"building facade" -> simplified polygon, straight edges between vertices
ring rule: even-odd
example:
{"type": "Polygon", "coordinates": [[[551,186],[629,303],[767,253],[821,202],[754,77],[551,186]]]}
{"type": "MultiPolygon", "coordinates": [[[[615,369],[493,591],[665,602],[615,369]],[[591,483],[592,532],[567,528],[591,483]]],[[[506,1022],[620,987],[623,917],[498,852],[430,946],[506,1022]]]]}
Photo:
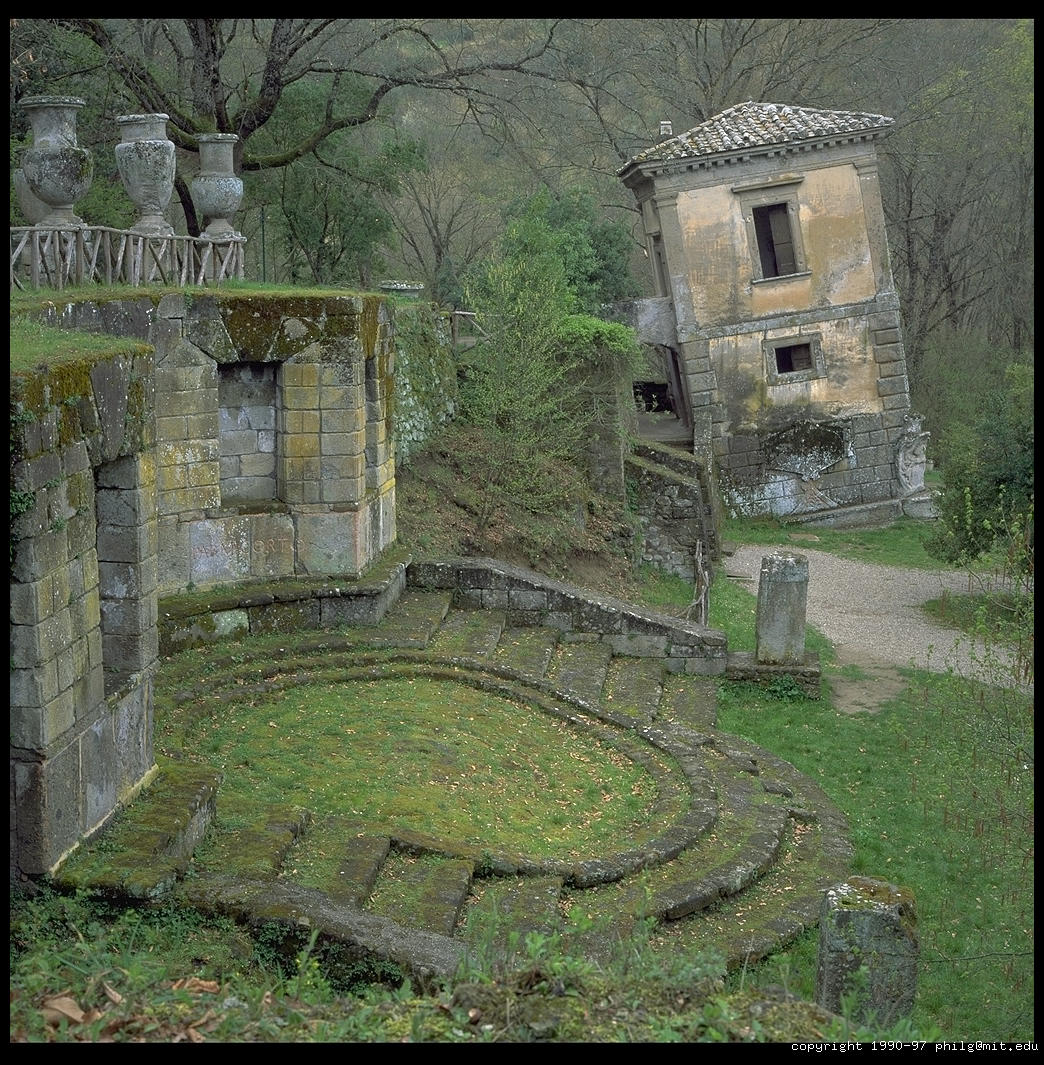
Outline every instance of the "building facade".
{"type": "Polygon", "coordinates": [[[735,512],[854,522],[930,509],[923,487],[925,438],[910,403],[899,308],[890,265],[878,176],[876,142],[888,132],[893,120],[879,115],[745,102],[676,137],[664,122],[659,143],[632,158],[618,174],[637,199],[659,293],[638,315],[639,331],[662,348],[674,412],[692,432],[693,452],[715,466],[725,505],[735,512]]]}

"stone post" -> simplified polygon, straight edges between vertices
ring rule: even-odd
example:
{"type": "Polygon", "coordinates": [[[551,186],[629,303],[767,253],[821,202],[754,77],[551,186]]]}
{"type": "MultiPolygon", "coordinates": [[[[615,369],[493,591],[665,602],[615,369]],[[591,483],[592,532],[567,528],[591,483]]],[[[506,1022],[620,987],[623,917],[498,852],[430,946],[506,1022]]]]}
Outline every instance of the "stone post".
{"type": "Polygon", "coordinates": [[[807,559],[802,555],[782,552],[763,557],[757,598],[755,659],[758,664],[782,665],[803,663],[805,658],[805,634],[808,569],[807,559]]]}
{"type": "Polygon", "coordinates": [[[912,1011],[916,988],[918,953],[915,906],[911,893],[882,879],[856,876],[827,890],[821,907],[816,989],[816,1003],[836,1013],[842,1013],[842,996],[851,995],[854,1022],[889,1026],[912,1011]]]}

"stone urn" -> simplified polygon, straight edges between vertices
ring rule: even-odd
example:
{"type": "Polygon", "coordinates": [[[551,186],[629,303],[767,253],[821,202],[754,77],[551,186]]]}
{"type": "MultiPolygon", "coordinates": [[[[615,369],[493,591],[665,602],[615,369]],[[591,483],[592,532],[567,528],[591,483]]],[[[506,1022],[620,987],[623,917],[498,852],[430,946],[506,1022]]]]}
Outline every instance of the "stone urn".
{"type": "Polygon", "coordinates": [[[240,205],[243,193],[243,182],[234,174],[233,151],[238,138],[235,134],[205,134],[199,136],[200,171],[189,187],[197,213],[209,221],[203,235],[215,240],[226,240],[239,237],[230,220],[240,205]]]}
{"type": "Polygon", "coordinates": [[[33,129],[33,144],[23,154],[22,167],[31,192],[48,206],[50,212],[37,224],[54,227],[77,227],[85,224],[73,213],[73,205],[89,190],[93,174],[93,164],[88,150],[77,145],[76,113],[86,102],[80,98],[59,96],[31,96],[21,100],[20,105],[28,114],[33,129]]]}
{"type": "Polygon", "coordinates": [[[121,140],[115,148],[118,169],[128,195],[138,209],[140,217],[132,228],[132,232],[150,236],[166,236],[174,234],[173,228],[166,220],[163,214],[172,196],[175,173],[175,146],[166,136],[167,113],[120,115],[116,120],[120,127],[121,140]]]}

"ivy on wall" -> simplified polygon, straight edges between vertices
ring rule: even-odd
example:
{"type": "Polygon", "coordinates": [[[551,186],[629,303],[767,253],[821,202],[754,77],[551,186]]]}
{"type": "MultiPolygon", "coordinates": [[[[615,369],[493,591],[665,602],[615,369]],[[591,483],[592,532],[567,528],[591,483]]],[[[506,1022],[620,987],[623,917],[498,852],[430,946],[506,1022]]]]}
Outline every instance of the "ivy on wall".
{"type": "Polygon", "coordinates": [[[452,418],[457,408],[457,380],[449,319],[432,306],[419,304],[400,304],[395,308],[396,338],[395,410],[396,442],[396,465],[404,465],[443,424],[452,418]]]}

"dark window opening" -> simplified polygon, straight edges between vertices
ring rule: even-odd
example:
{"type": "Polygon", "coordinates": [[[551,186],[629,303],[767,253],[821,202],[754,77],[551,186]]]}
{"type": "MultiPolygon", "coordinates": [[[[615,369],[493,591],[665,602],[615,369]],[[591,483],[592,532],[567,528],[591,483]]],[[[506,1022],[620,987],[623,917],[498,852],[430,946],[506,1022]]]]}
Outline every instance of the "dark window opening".
{"type": "Polygon", "coordinates": [[[782,374],[812,369],[814,364],[810,342],[792,345],[776,347],[775,354],[777,373],[782,374]]]}
{"type": "Polygon", "coordinates": [[[763,277],[768,278],[798,273],[795,247],[789,217],[787,204],[782,203],[753,208],[754,225],[763,277]]]}
{"type": "Polygon", "coordinates": [[[634,381],[633,388],[636,405],[640,411],[659,413],[658,412],[674,411],[674,406],[671,399],[669,386],[666,382],[634,381]]]}

